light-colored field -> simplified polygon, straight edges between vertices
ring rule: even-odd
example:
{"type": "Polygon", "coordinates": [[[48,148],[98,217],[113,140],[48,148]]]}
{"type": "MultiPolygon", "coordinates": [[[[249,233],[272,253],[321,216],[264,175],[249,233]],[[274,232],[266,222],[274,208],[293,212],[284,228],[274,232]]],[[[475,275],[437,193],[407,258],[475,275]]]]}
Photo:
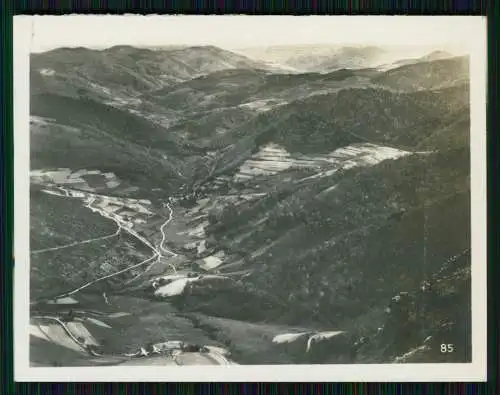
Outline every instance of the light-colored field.
{"type": "Polygon", "coordinates": [[[33,322],[30,326],[30,335],[63,347],[69,349],[76,351],[83,354],[87,354],[86,353],[85,349],[72,339],[67,333],[61,325],[55,322],[46,321],[42,324],[40,320],[33,320],[33,322]]]}
{"type": "Polygon", "coordinates": [[[84,339],[85,343],[89,345],[91,345],[98,346],[99,344],[97,341],[88,330],[84,324],[80,322],[69,322],[66,324],[68,328],[75,336],[75,337],[84,339]]]}
{"type": "Polygon", "coordinates": [[[52,300],[47,302],[47,304],[68,305],[78,304],[78,301],[73,298],[69,297],[64,297],[52,301],[52,300]]]}
{"type": "Polygon", "coordinates": [[[305,155],[293,155],[280,146],[275,144],[269,144],[263,147],[248,160],[241,165],[238,172],[234,177],[234,181],[245,181],[261,175],[273,175],[292,168],[303,169],[318,169],[318,173],[312,177],[319,177],[332,175],[340,166],[345,169],[358,166],[371,166],[387,159],[393,159],[410,154],[408,152],[389,147],[380,146],[368,144],[356,144],[338,149],[328,154],[324,155],[309,156],[305,155]],[[321,171],[325,166],[329,170],[321,171]],[[332,170],[332,166],[337,167],[332,170]]]}
{"type": "Polygon", "coordinates": [[[207,269],[207,270],[216,268],[216,267],[220,266],[223,262],[224,261],[220,258],[215,256],[208,256],[210,257],[203,258],[204,263],[203,267],[207,269]]]}
{"type": "MultiPolygon", "coordinates": [[[[118,178],[114,173],[110,172],[103,173],[99,170],[85,169],[80,169],[76,170],[67,168],[60,168],[58,169],[33,169],[30,173],[30,178],[32,183],[44,185],[54,185],[65,186],[88,192],[105,193],[113,192],[114,193],[118,192],[121,194],[126,195],[137,191],[137,187],[128,185],[118,178]]],[[[31,121],[36,125],[42,126],[47,125],[51,125],[51,121],[36,117],[32,117],[31,121]]]]}
{"type": "Polygon", "coordinates": [[[237,107],[239,107],[252,110],[259,112],[265,112],[273,109],[273,108],[287,104],[287,102],[273,99],[268,99],[266,100],[257,100],[241,104],[237,107]]]}

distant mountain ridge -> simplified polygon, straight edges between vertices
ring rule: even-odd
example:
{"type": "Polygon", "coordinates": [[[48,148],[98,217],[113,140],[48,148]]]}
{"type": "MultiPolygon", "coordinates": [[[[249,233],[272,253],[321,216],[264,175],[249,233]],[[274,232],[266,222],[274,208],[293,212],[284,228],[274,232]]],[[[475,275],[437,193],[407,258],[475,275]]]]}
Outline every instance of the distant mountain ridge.
{"type": "Polygon", "coordinates": [[[297,72],[327,72],[342,68],[359,68],[370,67],[376,64],[385,52],[382,48],[371,46],[302,46],[297,46],[295,53],[285,47],[276,49],[270,48],[267,55],[265,51],[248,50],[249,56],[254,55],[256,59],[265,59],[274,60],[275,64],[286,66],[297,72]],[[272,52],[276,50],[276,54],[272,52]]]}
{"type": "Polygon", "coordinates": [[[417,50],[409,48],[361,45],[289,45],[264,48],[258,47],[242,49],[238,52],[255,59],[268,62],[290,68],[290,72],[302,73],[307,72],[327,72],[343,68],[361,68],[378,67],[386,64],[396,66],[424,61],[430,61],[455,56],[443,50],[435,50],[423,47],[417,50]]]}
{"type": "Polygon", "coordinates": [[[414,64],[420,62],[432,61],[437,60],[445,59],[454,57],[455,55],[452,54],[446,51],[441,50],[437,50],[425,55],[417,58],[405,59],[399,60],[393,63],[393,66],[401,66],[410,64],[414,64]]]}

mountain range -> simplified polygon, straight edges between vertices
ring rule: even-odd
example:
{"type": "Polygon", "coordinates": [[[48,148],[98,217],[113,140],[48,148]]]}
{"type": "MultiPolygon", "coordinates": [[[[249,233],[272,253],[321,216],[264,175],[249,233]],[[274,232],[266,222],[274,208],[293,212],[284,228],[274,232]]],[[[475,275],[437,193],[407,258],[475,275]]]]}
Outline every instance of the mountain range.
{"type": "MultiPolygon", "coordinates": [[[[31,270],[32,326],[47,325],[40,316],[67,317],[68,305],[57,302],[71,296],[74,310],[88,311],[79,317],[105,357],[87,356],[81,347],[58,362],[56,351],[69,345],[60,324],[52,323],[53,341],[34,334],[31,348],[37,364],[90,365],[125,363],[123,355],[145,345],[174,339],[227,349],[233,362],[244,364],[313,363],[464,362],[470,360],[470,196],[469,139],[470,120],[468,58],[437,51],[412,59],[400,58],[387,65],[394,54],[377,47],[344,47],[321,51],[305,48],[276,56],[238,53],[210,46],[150,49],[121,46],[98,51],[82,48],[65,48],[31,55],[31,270]],[[89,325],[89,308],[109,317],[119,311],[130,317],[123,321],[103,320],[107,330],[89,325]],[[301,333],[319,334],[320,347],[299,336],[274,337],[301,333]],[[454,342],[457,348],[453,355],[439,353],[440,344],[454,342]]],[[[184,363],[206,363],[208,356],[188,357],[184,348],[184,363]]],[[[156,364],[148,353],[138,363],[156,364]]]]}

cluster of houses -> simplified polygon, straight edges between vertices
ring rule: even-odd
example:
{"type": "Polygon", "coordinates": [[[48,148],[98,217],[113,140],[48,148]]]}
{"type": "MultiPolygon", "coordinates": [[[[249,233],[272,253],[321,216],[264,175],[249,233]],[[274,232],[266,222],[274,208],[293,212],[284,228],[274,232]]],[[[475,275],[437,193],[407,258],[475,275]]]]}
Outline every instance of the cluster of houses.
{"type": "Polygon", "coordinates": [[[152,343],[145,347],[140,347],[136,353],[125,354],[126,357],[142,358],[162,355],[175,358],[183,354],[192,353],[205,354],[217,363],[220,364],[234,364],[234,362],[228,359],[229,351],[223,348],[215,346],[208,346],[185,342],[176,340],[158,343],[152,344],[152,343]]]}
{"type": "Polygon", "coordinates": [[[143,224],[147,222],[147,220],[155,215],[155,214],[147,208],[152,204],[149,200],[143,199],[139,200],[104,196],[98,196],[96,200],[94,201],[93,206],[100,209],[104,212],[111,215],[112,214],[120,217],[125,221],[137,224],[143,224]]]}

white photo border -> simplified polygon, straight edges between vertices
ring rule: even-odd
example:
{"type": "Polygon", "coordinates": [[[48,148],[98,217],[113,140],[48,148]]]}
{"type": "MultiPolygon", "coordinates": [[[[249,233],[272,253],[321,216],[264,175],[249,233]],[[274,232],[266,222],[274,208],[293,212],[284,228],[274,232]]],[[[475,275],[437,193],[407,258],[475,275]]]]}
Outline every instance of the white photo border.
{"type": "MultiPolygon", "coordinates": [[[[222,366],[162,366],[60,367],[54,368],[30,367],[29,356],[29,264],[30,256],[29,233],[30,229],[29,218],[30,160],[29,137],[29,58],[32,35],[33,19],[40,16],[14,16],[14,237],[15,265],[14,274],[14,364],[15,382],[108,382],[112,381],[129,382],[317,382],[363,382],[486,381],[487,339],[487,266],[486,167],[486,83],[487,79],[486,18],[474,16],[329,16],[322,17],[248,16],[178,16],[174,18],[197,18],[197,29],[203,30],[205,25],[220,26],[226,30],[232,22],[236,29],[241,29],[241,18],[252,19],[248,24],[253,24],[256,29],[260,23],[273,24],[273,20],[280,22],[280,30],[288,18],[288,28],[293,29],[295,18],[331,18],[331,24],[343,23],[348,19],[349,29],[363,30],[366,37],[375,37],[381,30],[377,26],[388,29],[411,25],[413,30],[397,31],[394,35],[405,38],[408,42],[421,41],[424,35],[440,34],[466,47],[470,55],[471,139],[471,200],[472,296],[472,363],[465,363],[310,365],[244,365],[222,366]]],[[[138,18],[162,18],[158,16],[130,16],[114,17],[123,19],[123,29],[138,31],[131,28],[130,22],[138,18]]],[[[103,18],[103,16],[87,16],[86,28],[92,30],[92,18],[103,18]]],[[[343,37],[349,37],[349,31],[343,31],[343,37]]],[[[58,16],[65,19],[71,16],[58,16]]],[[[311,29],[316,23],[312,20],[311,29]]]]}

